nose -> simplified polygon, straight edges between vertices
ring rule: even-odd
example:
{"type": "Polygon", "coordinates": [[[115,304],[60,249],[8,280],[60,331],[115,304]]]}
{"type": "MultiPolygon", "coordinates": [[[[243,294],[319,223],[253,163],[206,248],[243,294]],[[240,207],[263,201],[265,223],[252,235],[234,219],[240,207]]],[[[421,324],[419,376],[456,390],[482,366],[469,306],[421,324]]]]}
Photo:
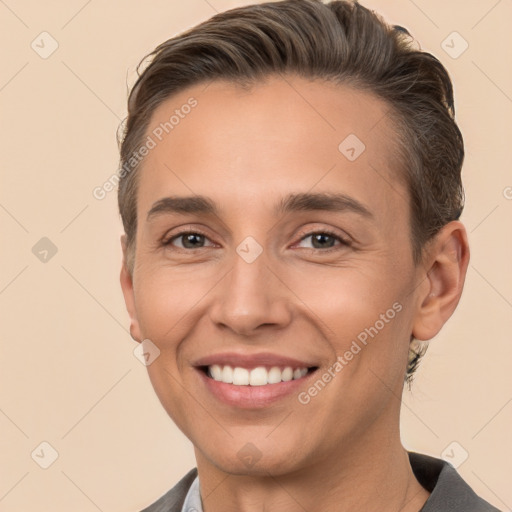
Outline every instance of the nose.
{"type": "Polygon", "coordinates": [[[291,321],[291,292],[279,278],[277,270],[262,253],[258,258],[250,263],[246,261],[235,252],[232,269],[221,280],[216,289],[215,299],[210,310],[210,318],[218,327],[228,328],[238,335],[252,336],[272,327],[278,329],[286,327],[291,321]]]}

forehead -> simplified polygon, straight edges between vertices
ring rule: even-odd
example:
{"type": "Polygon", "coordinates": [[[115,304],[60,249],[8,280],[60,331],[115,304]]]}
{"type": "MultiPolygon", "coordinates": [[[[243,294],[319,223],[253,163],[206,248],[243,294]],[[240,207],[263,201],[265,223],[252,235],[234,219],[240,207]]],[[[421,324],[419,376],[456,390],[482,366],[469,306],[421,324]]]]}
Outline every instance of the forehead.
{"type": "Polygon", "coordinates": [[[143,162],[139,184],[138,205],[140,214],[149,211],[153,202],[167,195],[203,195],[212,197],[220,203],[245,212],[250,205],[261,208],[266,202],[270,205],[291,192],[305,192],[313,189],[319,192],[334,191],[356,196],[362,202],[377,208],[379,214],[403,215],[407,204],[398,204],[397,198],[404,202],[406,194],[400,185],[394,126],[389,116],[390,107],[374,95],[344,85],[308,80],[294,76],[281,76],[269,78],[248,88],[224,81],[195,85],[166,100],[154,112],[146,134],[155,144],[143,162]]]}

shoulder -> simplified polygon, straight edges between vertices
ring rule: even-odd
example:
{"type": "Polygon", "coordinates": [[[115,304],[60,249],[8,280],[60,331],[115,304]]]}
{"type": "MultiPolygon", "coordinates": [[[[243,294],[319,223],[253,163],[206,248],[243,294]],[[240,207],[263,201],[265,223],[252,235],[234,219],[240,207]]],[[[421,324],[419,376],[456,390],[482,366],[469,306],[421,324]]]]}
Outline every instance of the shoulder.
{"type": "MultiPolygon", "coordinates": [[[[413,452],[409,452],[409,459],[414,473],[421,485],[431,493],[427,501],[420,512],[500,512],[499,510],[478,496],[457,472],[452,465],[440,459],[423,454],[413,452]]],[[[155,502],[140,512],[181,512],[185,498],[193,482],[197,476],[197,468],[193,468],[171,489],[155,502]]]]}
{"type": "Polygon", "coordinates": [[[142,512],[181,512],[184,500],[190,487],[197,475],[197,468],[193,468],[170,490],[151,505],[141,511],[142,512]]]}
{"type": "Polygon", "coordinates": [[[500,512],[499,510],[478,496],[462,478],[451,464],[443,460],[419,453],[409,452],[409,459],[414,473],[421,485],[431,493],[421,512],[500,512]]]}

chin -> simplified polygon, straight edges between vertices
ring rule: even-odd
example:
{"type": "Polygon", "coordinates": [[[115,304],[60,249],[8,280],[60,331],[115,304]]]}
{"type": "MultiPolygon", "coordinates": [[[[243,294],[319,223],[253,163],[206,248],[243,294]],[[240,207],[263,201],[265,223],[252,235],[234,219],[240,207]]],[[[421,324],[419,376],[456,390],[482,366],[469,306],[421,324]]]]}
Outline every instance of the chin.
{"type": "Polygon", "coordinates": [[[221,443],[217,444],[211,438],[202,443],[194,444],[198,446],[204,445],[206,449],[196,448],[196,457],[200,451],[200,458],[203,458],[223,472],[235,475],[252,476],[274,476],[286,474],[296,471],[305,463],[303,455],[299,456],[297,448],[301,446],[301,443],[294,442],[289,438],[287,447],[283,439],[269,440],[267,428],[265,434],[251,442],[249,436],[244,436],[244,439],[230,438],[230,442],[223,445],[221,443]],[[212,450],[215,445],[217,449],[212,450]]]}
{"type": "Polygon", "coordinates": [[[241,476],[249,476],[254,477],[259,476],[266,477],[287,474],[296,470],[295,464],[290,461],[289,457],[285,456],[281,457],[273,455],[272,457],[261,455],[260,459],[251,461],[247,460],[240,460],[238,456],[232,457],[223,457],[220,459],[214,458],[210,460],[217,468],[226,473],[241,476]]]}

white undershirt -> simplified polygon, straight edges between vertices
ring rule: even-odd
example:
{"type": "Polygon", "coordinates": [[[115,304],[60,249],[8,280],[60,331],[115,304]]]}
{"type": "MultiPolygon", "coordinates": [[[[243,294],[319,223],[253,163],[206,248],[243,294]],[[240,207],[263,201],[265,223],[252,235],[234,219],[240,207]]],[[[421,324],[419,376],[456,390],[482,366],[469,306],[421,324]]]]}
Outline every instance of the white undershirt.
{"type": "Polygon", "coordinates": [[[199,479],[197,475],[189,489],[185,498],[182,509],[182,512],[203,512],[202,502],[200,494],[199,479]]]}

